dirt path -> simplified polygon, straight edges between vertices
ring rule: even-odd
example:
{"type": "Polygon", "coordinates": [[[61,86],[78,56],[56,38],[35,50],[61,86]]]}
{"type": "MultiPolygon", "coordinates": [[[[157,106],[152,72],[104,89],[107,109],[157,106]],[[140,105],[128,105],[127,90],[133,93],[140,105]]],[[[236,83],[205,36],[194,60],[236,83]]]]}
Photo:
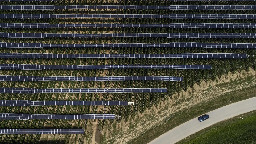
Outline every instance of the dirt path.
{"type": "Polygon", "coordinates": [[[92,140],[91,144],[97,144],[96,141],[96,134],[98,122],[98,120],[95,120],[95,122],[93,122],[93,127],[92,125],[93,129],[92,127],[93,131],[92,140]]]}

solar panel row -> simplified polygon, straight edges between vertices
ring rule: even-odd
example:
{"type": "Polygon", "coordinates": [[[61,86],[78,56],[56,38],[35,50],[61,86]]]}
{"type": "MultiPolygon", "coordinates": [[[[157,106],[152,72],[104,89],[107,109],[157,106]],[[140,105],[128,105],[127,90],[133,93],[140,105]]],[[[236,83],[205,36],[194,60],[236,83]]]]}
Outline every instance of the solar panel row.
{"type": "Polygon", "coordinates": [[[209,65],[39,65],[21,64],[0,64],[0,70],[81,70],[100,69],[132,69],[136,68],[143,69],[211,69],[211,66],[209,65]]]}
{"type": "MultiPolygon", "coordinates": [[[[144,33],[143,37],[160,37],[177,38],[256,38],[256,33],[169,33],[165,34],[152,34],[149,36],[145,34],[144,33]]],[[[136,36],[138,37],[141,35],[136,36]]],[[[135,35],[134,37],[136,37],[135,35]]]]}
{"type": "Polygon", "coordinates": [[[0,134],[84,134],[84,130],[82,129],[0,129],[0,134]]]}
{"type": "Polygon", "coordinates": [[[49,114],[23,114],[5,113],[0,113],[0,120],[24,120],[41,119],[62,119],[69,120],[86,119],[115,119],[116,117],[116,115],[114,114],[91,114],[73,115],[67,115],[49,114]]]}
{"type": "Polygon", "coordinates": [[[25,59],[32,58],[42,58],[46,59],[59,58],[215,58],[219,59],[224,58],[246,58],[248,57],[247,54],[226,53],[194,53],[174,54],[61,54],[43,53],[44,54],[36,53],[0,53],[0,58],[27,58],[25,59]]]}
{"type": "Polygon", "coordinates": [[[96,47],[103,48],[107,48],[126,47],[155,47],[159,48],[163,47],[178,48],[256,48],[256,43],[209,43],[189,42],[183,42],[163,43],[152,44],[146,43],[127,43],[101,44],[53,44],[33,43],[10,43],[0,42],[0,48],[98,48],[96,47]]]}
{"type": "Polygon", "coordinates": [[[169,10],[255,10],[256,8],[256,6],[254,5],[170,5],[169,8],[169,10]]]}
{"type": "Polygon", "coordinates": [[[103,89],[97,88],[85,88],[77,89],[59,88],[55,88],[57,89],[51,88],[43,89],[25,88],[2,88],[4,87],[0,88],[0,93],[16,93],[23,94],[42,93],[163,93],[167,92],[167,89],[165,88],[101,88],[103,89]]]}
{"type": "Polygon", "coordinates": [[[145,80],[151,80],[170,81],[182,81],[182,77],[163,76],[118,76],[100,77],[83,77],[65,76],[50,76],[46,77],[32,76],[16,76],[0,75],[0,81],[126,81],[145,80]]]}
{"type": "Polygon", "coordinates": [[[101,105],[106,106],[123,105],[128,105],[128,102],[126,101],[37,101],[19,100],[0,100],[0,106],[47,106],[54,105],[52,106],[63,105],[80,106],[94,106],[101,105]]]}
{"type": "Polygon", "coordinates": [[[149,19],[156,18],[160,18],[179,19],[256,19],[256,14],[170,14],[166,15],[148,14],[0,14],[0,18],[3,19],[55,19],[62,18],[66,19],[71,18],[151,18],[149,19]]]}
{"type": "Polygon", "coordinates": [[[94,34],[70,34],[50,33],[0,33],[0,37],[5,38],[99,38],[104,37],[102,38],[109,37],[133,37],[131,38],[138,37],[152,37],[157,38],[161,37],[174,38],[256,38],[256,33],[114,33],[94,34]]]}
{"type": "Polygon", "coordinates": [[[0,28],[87,28],[85,27],[92,28],[105,28],[103,27],[110,28],[116,28],[123,27],[127,28],[127,27],[131,28],[148,27],[167,28],[256,28],[256,23],[180,23],[160,24],[58,24],[40,23],[0,23],[0,28]]]}
{"type": "Polygon", "coordinates": [[[178,5],[160,6],[156,6],[148,5],[150,6],[140,5],[0,5],[0,9],[3,10],[51,10],[70,9],[137,9],[156,10],[160,9],[179,10],[252,10],[256,9],[256,6],[254,5],[178,5]]]}
{"type": "Polygon", "coordinates": [[[40,23],[0,23],[0,28],[76,28],[95,27],[93,28],[102,27],[112,28],[125,27],[136,27],[134,28],[141,27],[155,27],[174,28],[255,28],[256,26],[256,24],[252,23],[181,23],[161,24],[58,24],[40,23]]]}

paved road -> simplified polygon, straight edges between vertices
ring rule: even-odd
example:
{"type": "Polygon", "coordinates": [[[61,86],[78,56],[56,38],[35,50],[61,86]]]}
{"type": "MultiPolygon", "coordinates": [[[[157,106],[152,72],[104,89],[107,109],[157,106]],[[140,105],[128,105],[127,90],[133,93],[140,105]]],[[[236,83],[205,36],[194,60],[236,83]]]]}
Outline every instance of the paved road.
{"type": "Polygon", "coordinates": [[[241,114],[256,110],[256,97],[241,101],[225,106],[215,110],[211,111],[208,113],[210,117],[209,119],[201,123],[195,118],[184,123],[165,133],[149,143],[150,144],[172,144],[177,142],[189,136],[190,135],[195,133],[203,129],[221,121],[228,119],[241,114]]]}

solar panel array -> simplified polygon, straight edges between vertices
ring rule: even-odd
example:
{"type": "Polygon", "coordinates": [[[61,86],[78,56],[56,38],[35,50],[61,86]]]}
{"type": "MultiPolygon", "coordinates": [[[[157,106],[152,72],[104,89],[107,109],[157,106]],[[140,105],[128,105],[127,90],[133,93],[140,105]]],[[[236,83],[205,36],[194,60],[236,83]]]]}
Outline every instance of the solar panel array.
{"type": "Polygon", "coordinates": [[[5,113],[0,113],[0,120],[25,120],[42,119],[57,119],[70,120],[87,119],[115,119],[116,117],[116,115],[114,114],[91,114],[73,115],[67,115],[49,114],[23,114],[5,113]]]}
{"type": "Polygon", "coordinates": [[[100,106],[98,105],[106,106],[110,106],[119,105],[126,106],[130,103],[126,101],[38,101],[20,100],[0,100],[0,106],[52,106],[63,105],[80,106],[100,106]]]}
{"type": "Polygon", "coordinates": [[[252,49],[256,48],[256,43],[210,43],[190,42],[182,42],[162,43],[157,43],[153,44],[145,43],[126,43],[100,44],[53,44],[33,43],[12,43],[0,42],[0,48],[109,48],[128,47],[138,47],[145,48],[150,47],[161,48],[165,47],[176,48],[237,48],[241,49],[246,48],[252,49]]]}
{"type": "Polygon", "coordinates": [[[191,53],[185,54],[187,53],[181,54],[52,54],[46,53],[42,54],[38,53],[0,53],[0,58],[38,58],[36,59],[42,58],[46,59],[59,58],[63,59],[64,58],[166,58],[164,59],[171,58],[200,58],[198,59],[205,58],[203,59],[211,58],[215,58],[219,59],[224,58],[246,58],[248,57],[247,54],[226,53],[191,53]]]}
{"type": "Polygon", "coordinates": [[[82,129],[0,129],[0,134],[84,134],[84,130],[82,129]]]}
{"type": "Polygon", "coordinates": [[[157,38],[161,37],[174,38],[256,38],[256,33],[114,33],[94,34],[67,34],[47,33],[0,33],[0,37],[5,38],[94,38],[117,37],[125,37],[123,38],[130,37],[152,37],[157,38]]]}
{"type": "Polygon", "coordinates": [[[256,9],[256,6],[254,5],[179,5],[159,6],[150,6],[132,5],[0,5],[0,9],[5,10],[51,10],[70,9],[133,9],[140,10],[138,9],[149,10],[157,10],[161,9],[174,10],[234,10],[232,9],[241,10],[252,10],[256,9]]]}
{"type": "Polygon", "coordinates": [[[232,28],[256,28],[256,23],[180,23],[160,24],[58,24],[40,23],[0,23],[0,28],[88,28],[86,27],[91,28],[144,28],[148,27],[153,28],[232,28]]]}
{"type": "Polygon", "coordinates": [[[151,19],[158,18],[177,19],[256,19],[256,14],[171,14],[167,15],[149,14],[0,14],[0,18],[3,19],[59,19],[78,18],[147,18],[151,19]]]}
{"type": "Polygon", "coordinates": [[[83,70],[102,69],[135,69],[133,68],[142,69],[211,69],[211,66],[209,65],[39,65],[21,64],[0,64],[0,70],[83,70]]]}
{"type": "Polygon", "coordinates": [[[0,93],[9,93],[24,94],[43,93],[165,93],[167,92],[167,88],[81,88],[77,89],[59,88],[50,88],[44,89],[26,88],[5,88],[1,87],[0,89],[0,93]]]}
{"type": "MultiPolygon", "coordinates": [[[[248,29],[256,29],[256,23],[254,23],[256,6],[252,3],[243,3],[243,5],[223,5],[223,1],[256,1],[254,0],[158,0],[159,4],[152,0],[143,2],[139,1],[111,1],[104,5],[97,1],[29,0],[0,0],[0,10],[2,10],[0,28],[4,32],[0,32],[2,53],[0,53],[0,59],[11,59],[11,65],[9,60],[5,63],[0,63],[0,69],[9,74],[15,72],[7,70],[41,70],[39,76],[27,76],[29,72],[18,71],[19,75],[0,75],[0,81],[4,81],[3,85],[0,89],[0,93],[21,97],[16,94],[28,94],[32,95],[42,93],[49,95],[45,100],[37,101],[28,97],[29,100],[0,100],[0,105],[9,110],[9,106],[13,108],[14,113],[0,113],[0,120],[52,120],[57,119],[70,120],[93,119],[114,119],[120,116],[113,114],[84,114],[84,111],[75,111],[75,115],[50,114],[46,112],[41,112],[46,114],[24,114],[16,112],[15,106],[40,106],[32,108],[37,111],[46,106],[106,106],[131,105],[131,102],[121,100],[133,99],[140,104],[152,103],[151,96],[153,94],[160,98],[162,94],[171,93],[190,84],[187,80],[176,87],[167,82],[158,82],[162,81],[183,81],[183,77],[168,76],[170,73],[186,77],[194,74],[197,79],[192,79],[195,83],[204,73],[197,75],[193,70],[209,70],[213,67],[207,64],[212,62],[215,66],[215,60],[208,62],[204,60],[197,65],[194,60],[181,60],[185,59],[228,59],[224,61],[234,61],[229,59],[241,59],[252,58],[243,51],[235,49],[255,49],[256,45],[252,39],[256,38],[256,33],[248,33],[248,29]],[[94,93],[98,95],[105,92],[104,97],[89,97],[100,101],[58,101],[50,96],[55,93],[94,93]],[[60,84],[56,81],[74,81],[64,83],[69,85],[75,83],[82,82],[71,88],[54,88],[53,84],[60,84]],[[178,5],[191,3],[183,3],[187,1],[221,2],[220,5],[208,5],[208,3],[188,5],[178,5]],[[23,48],[31,48],[34,53],[6,53],[10,47],[24,52],[23,48]],[[105,101],[109,92],[110,98],[118,96],[122,93],[129,93],[127,97],[123,96],[117,101],[105,101]],[[38,59],[42,65],[31,62],[27,64],[14,64],[23,61],[29,61],[25,59],[38,59]],[[30,88],[42,81],[51,85],[41,88],[30,88]],[[66,76],[48,76],[49,72],[59,75],[74,74],[86,77],[66,76]],[[11,87],[18,82],[24,82],[29,85],[25,87],[11,87]],[[71,48],[88,48],[83,53],[83,49],[79,49],[80,54],[71,48]],[[250,43],[239,42],[246,38],[250,38],[250,43]],[[55,48],[60,48],[64,54],[56,53],[55,48]],[[234,33],[231,29],[240,29],[240,33],[234,33]],[[86,59],[85,63],[81,60],[66,60],[66,59],[86,59]],[[177,70],[192,70],[190,71],[168,71],[172,69],[177,70]],[[198,48],[205,48],[201,54],[198,48]],[[150,100],[143,97],[150,94],[150,100]],[[154,76],[162,73],[167,76],[154,76]],[[91,38],[83,41],[79,38],[91,38]],[[106,50],[102,53],[102,48],[110,48],[106,50]],[[91,54],[95,49],[97,54],[91,54]],[[158,81],[149,83],[143,81],[158,81]],[[206,29],[213,29],[206,33],[206,29]],[[188,48],[188,52],[181,48],[188,48]],[[11,85],[7,85],[5,81],[11,83],[11,85]],[[180,58],[177,61],[171,58],[180,58]],[[53,59],[48,61],[40,59],[53,59]],[[74,72],[71,70],[84,70],[74,72]],[[174,43],[171,39],[177,39],[174,43]],[[171,87],[170,91],[165,87],[171,87]],[[52,72],[46,70],[57,70],[52,72]],[[229,43],[230,39],[235,39],[229,43]],[[123,74],[127,76],[118,76],[123,74]],[[138,48],[146,48],[142,50],[138,48]],[[116,54],[112,54],[114,50],[116,54]],[[103,89],[102,84],[104,80],[103,89]]],[[[84,134],[84,129],[0,129],[0,134],[84,134]]],[[[130,114],[117,111],[109,106],[109,112],[124,114],[130,114]]],[[[71,127],[82,127],[75,124],[71,127]]],[[[71,99],[68,95],[66,99],[71,99]]],[[[74,99],[83,99],[79,97],[74,99]]]]}
{"type": "Polygon", "coordinates": [[[14,76],[4,75],[0,75],[0,81],[136,81],[140,80],[149,81],[155,80],[153,81],[181,81],[183,80],[182,77],[163,76],[119,76],[93,77],[83,77],[65,76],[48,76],[44,77],[34,76],[14,76]]]}

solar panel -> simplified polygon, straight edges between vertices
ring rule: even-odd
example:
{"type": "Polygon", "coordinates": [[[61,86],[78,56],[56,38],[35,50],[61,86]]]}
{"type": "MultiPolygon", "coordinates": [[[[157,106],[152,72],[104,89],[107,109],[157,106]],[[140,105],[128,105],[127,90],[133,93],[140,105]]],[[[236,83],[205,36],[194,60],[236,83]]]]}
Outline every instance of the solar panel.
{"type": "Polygon", "coordinates": [[[0,93],[10,93],[23,94],[42,93],[165,93],[167,92],[167,88],[101,88],[103,89],[97,88],[79,88],[75,89],[61,88],[55,88],[57,89],[51,88],[43,89],[25,88],[2,88],[4,87],[0,88],[0,93]]]}
{"type": "Polygon", "coordinates": [[[0,33],[0,37],[5,38],[99,38],[104,37],[102,38],[109,37],[148,37],[157,38],[161,37],[172,38],[256,38],[256,33],[114,33],[94,34],[70,34],[52,33],[0,33]]]}
{"type": "Polygon", "coordinates": [[[177,5],[161,6],[147,5],[149,6],[143,5],[0,5],[1,10],[53,10],[72,9],[119,9],[131,9],[142,10],[140,9],[147,10],[157,10],[161,9],[170,10],[255,10],[256,8],[256,6],[254,5],[177,5]]]}
{"type": "Polygon", "coordinates": [[[159,48],[163,47],[178,48],[239,48],[237,49],[245,48],[250,49],[252,48],[256,48],[256,43],[209,43],[189,42],[182,42],[162,43],[151,43],[153,44],[147,43],[117,43],[107,44],[109,43],[103,44],[53,44],[33,43],[10,43],[0,42],[0,48],[105,48],[127,47],[146,47],[144,48],[150,47],[154,47],[159,48]]]}
{"type": "Polygon", "coordinates": [[[137,28],[141,27],[141,28],[145,27],[149,27],[170,28],[256,28],[256,23],[180,23],[160,24],[59,24],[39,23],[0,23],[0,28],[87,28],[85,27],[92,28],[105,28],[103,27],[110,28],[124,28],[122,27],[129,28],[127,27],[137,28]]]}
{"type": "Polygon", "coordinates": [[[0,134],[84,134],[84,130],[82,129],[0,129],[0,134]]]}
{"type": "Polygon", "coordinates": [[[256,14],[170,14],[166,15],[148,14],[0,14],[0,18],[3,19],[53,19],[66,18],[64,19],[73,18],[151,18],[149,19],[155,18],[159,18],[178,19],[256,19],[256,14]]]}
{"type": "Polygon", "coordinates": [[[182,81],[182,77],[164,76],[117,76],[99,77],[83,77],[65,76],[50,76],[46,77],[32,76],[16,76],[0,75],[0,81],[135,81],[139,80],[144,81],[148,80],[153,81],[151,80],[158,81],[156,80],[163,81],[182,81]]]}
{"type": "Polygon", "coordinates": [[[254,5],[170,5],[169,8],[169,10],[255,10],[256,6],[254,5]]]}
{"type": "Polygon", "coordinates": [[[129,5],[0,5],[0,8],[6,10],[52,10],[69,9],[169,9],[169,6],[147,6],[129,5]]]}
{"type": "Polygon", "coordinates": [[[143,69],[211,69],[211,66],[209,65],[39,65],[21,64],[0,64],[0,70],[83,70],[102,69],[132,69],[136,68],[143,69]]]}
{"type": "Polygon", "coordinates": [[[73,115],[67,115],[49,114],[24,114],[6,113],[0,113],[0,120],[25,120],[42,119],[62,119],[69,120],[86,119],[115,119],[116,117],[116,115],[114,114],[91,114],[73,115]]]}
{"type": "Polygon", "coordinates": [[[194,53],[174,54],[59,54],[43,53],[45,54],[37,53],[0,53],[0,58],[27,58],[34,58],[38,59],[41,58],[45,59],[62,58],[216,58],[220,59],[221,58],[246,58],[248,57],[247,54],[226,53],[194,53]]]}
{"type": "Polygon", "coordinates": [[[124,106],[129,105],[129,102],[125,101],[37,101],[19,100],[0,100],[0,106],[48,106],[55,105],[53,106],[62,105],[80,106],[99,106],[97,105],[110,106],[119,105],[124,106]]]}

